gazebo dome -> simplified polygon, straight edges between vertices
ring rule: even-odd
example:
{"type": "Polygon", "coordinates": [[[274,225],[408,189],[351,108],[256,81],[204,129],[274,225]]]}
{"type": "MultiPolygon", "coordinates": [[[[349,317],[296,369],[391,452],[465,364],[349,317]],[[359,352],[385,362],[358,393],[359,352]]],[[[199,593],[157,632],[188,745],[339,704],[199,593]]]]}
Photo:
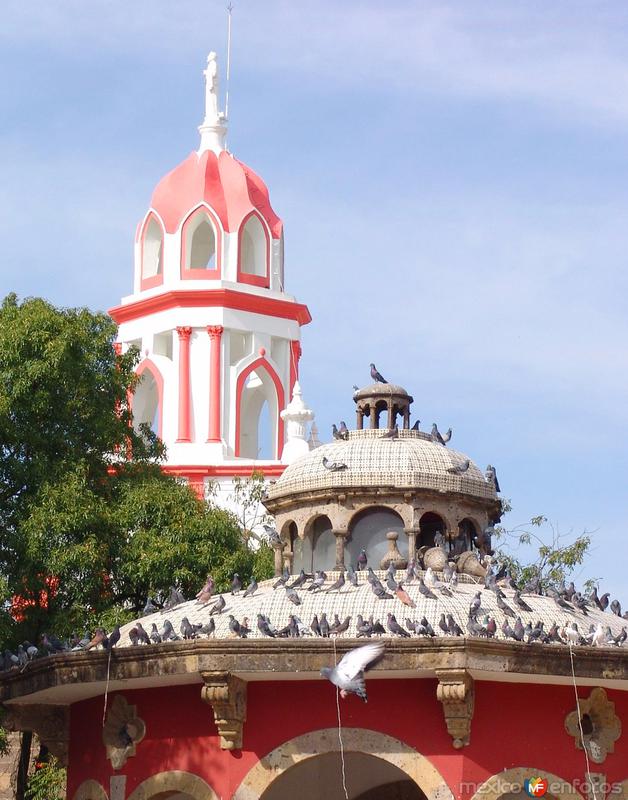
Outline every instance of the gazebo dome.
{"type": "Polygon", "coordinates": [[[428,433],[401,429],[397,439],[384,438],[382,430],[349,431],[347,440],[325,444],[288,466],[281,477],[268,490],[269,499],[274,500],[284,496],[330,488],[339,489],[353,487],[394,487],[398,489],[421,489],[466,495],[485,500],[496,500],[495,486],[485,478],[481,470],[462,453],[433,442],[428,433]],[[325,467],[324,460],[346,465],[346,469],[334,471],[325,467]],[[470,465],[464,473],[456,474],[448,471],[463,466],[468,460],[470,465]]]}

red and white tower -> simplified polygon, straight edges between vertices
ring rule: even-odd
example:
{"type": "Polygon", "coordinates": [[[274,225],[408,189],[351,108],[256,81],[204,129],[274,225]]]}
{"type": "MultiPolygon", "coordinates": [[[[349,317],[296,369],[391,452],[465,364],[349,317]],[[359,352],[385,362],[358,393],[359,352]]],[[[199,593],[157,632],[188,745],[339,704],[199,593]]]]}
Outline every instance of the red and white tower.
{"type": "Polygon", "coordinates": [[[156,185],[149,209],[137,229],[135,244],[134,291],[109,312],[119,326],[119,340],[124,348],[135,344],[143,355],[137,371],[142,377],[135,394],[133,406],[135,424],[150,423],[167,446],[166,471],[186,477],[200,492],[206,479],[230,479],[237,475],[250,475],[253,467],[272,477],[281,473],[285,433],[281,412],[289,403],[298,374],[301,326],[311,321],[309,310],[284,291],[283,224],[271,207],[268,190],[262,179],[225,149],[227,119],[219,109],[216,55],[210,52],[206,65],[205,119],[200,127],[201,146],[156,185]]]}

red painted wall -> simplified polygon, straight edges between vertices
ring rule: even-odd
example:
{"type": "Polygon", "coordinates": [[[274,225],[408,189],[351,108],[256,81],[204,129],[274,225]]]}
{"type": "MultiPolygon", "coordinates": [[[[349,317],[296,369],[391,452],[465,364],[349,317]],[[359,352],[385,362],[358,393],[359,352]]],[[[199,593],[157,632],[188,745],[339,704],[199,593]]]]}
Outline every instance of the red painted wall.
{"type": "MultiPolygon", "coordinates": [[[[103,697],[72,705],[68,791],[69,799],[83,781],[89,778],[99,781],[108,793],[111,774],[127,775],[127,795],[154,773],[177,769],[199,774],[223,799],[228,800],[256,761],[283,742],[309,731],[337,726],[334,688],[322,681],[249,684],[243,751],[234,753],[221,750],[211,708],[200,700],[200,685],[123,692],[124,697],[137,707],[138,715],[146,722],[146,736],[122,770],[114,773],[106,759],[102,736],[103,697]]],[[[570,782],[584,779],[585,766],[584,753],[575,749],[574,739],[564,731],[564,718],[574,707],[573,687],[481,682],[475,682],[475,706],[470,745],[457,752],[446,730],[441,704],[436,699],[436,680],[372,680],[368,682],[369,702],[365,705],[354,697],[341,702],[342,722],[345,726],[373,729],[398,738],[425,755],[442,774],[456,796],[460,796],[460,782],[481,782],[505,769],[524,766],[553,773],[570,782]]],[[[625,730],[603,765],[591,765],[592,772],[603,772],[611,783],[628,778],[628,692],[607,691],[625,730]]],[[[589,687],[579,691],[580,697],[589,697],[589,687]]]]}

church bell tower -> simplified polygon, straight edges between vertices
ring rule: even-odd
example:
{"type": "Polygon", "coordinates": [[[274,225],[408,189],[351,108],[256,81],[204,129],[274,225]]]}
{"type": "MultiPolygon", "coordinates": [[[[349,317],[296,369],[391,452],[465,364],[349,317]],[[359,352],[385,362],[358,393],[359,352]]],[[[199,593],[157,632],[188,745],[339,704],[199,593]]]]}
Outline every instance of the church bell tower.
{"type": "Polygon", "coordinates": [[[200,127],[200,147],[158,182],[150,206],[137,228],[135,240],[133,292],[108,312],[119,326],[119,341],[123,350],[135,344],[142,356],[137,369],[140,379],[133,401],[134,424],[149,423],[167,446],[166,471],[186,478],[200,493],[205,481],[250,475],[254,468],[269,477],[281,475],[285,433],[281,412],[289,404],[298,375],[301,326],[311,321],[309,310],[284,290],[283,224],[271,206],[268,190],[261,178],[226,149],[227,118],[219,109],[217,55],[211,52],[205,70],[205,116],[200,127]]]}

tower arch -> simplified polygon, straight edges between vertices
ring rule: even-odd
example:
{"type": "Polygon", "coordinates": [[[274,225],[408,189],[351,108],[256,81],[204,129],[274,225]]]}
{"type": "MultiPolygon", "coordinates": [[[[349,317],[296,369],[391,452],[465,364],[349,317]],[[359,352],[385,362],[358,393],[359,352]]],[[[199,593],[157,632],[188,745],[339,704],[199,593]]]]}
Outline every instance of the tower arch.
{"type": "Polygon", "coordinates": [[[140,286],[141,290],[152,288],[163,283],[164,271],[164,228],[156,213],[152,209],[146,216],[140,232],[140,286]]]}
{"type": "Polygon", "coordinates": [[[133,427],[138,431],[141,424],[147,424],[161,438],[163,427],[163,407],[164,385],[163,377],[157,366],[149,357],[141,362],[136,371],[138,382],[132,397],[133,427]]]}
{"type": "Polygon", "coordinates": [[[182,279],[217,279],[221,276],[222,256],[222,232],[219,220],[207,204],[203,203],[191,211],[181,226],[181,260],[180,267],[182,279]]]}
{"type": "Polygon", "coordinates": [[[270,239],[269,234],[260,214],[253,210],[243,220],[239,228],[238,243],[238,281],[268,288],[270,284],[269,277],[270,251],[270,239]]]}
{"type": "Polygon", "coordinates": [[[268,406],[268,420],[273,459],[279,459],[283,448],[284,424],[279,413],[285,405],[285,395],[281,380],[269,361],[262,356],[253,361],[239,373],[236,384],[235,404],[236,408],[235,431],[235,457],[259,459],[260,443],[260,421],[264,405],[268,406]]]}

